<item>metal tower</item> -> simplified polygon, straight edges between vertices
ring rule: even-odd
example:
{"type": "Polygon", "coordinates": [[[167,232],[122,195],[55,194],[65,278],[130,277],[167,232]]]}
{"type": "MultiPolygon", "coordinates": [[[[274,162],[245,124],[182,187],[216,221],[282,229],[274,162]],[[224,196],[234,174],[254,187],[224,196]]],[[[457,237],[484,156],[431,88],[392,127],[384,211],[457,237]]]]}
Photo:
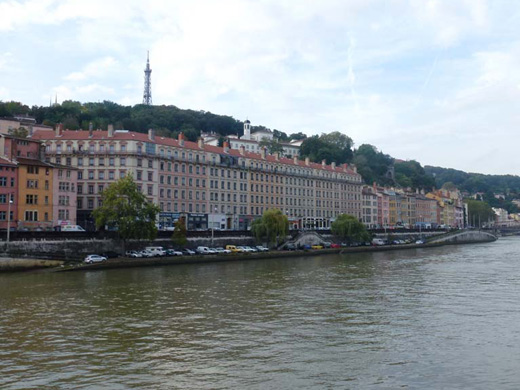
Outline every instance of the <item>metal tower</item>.
{"type": "Polygon", "coordinates": [[[144,89],[143,100],[143,104],[148,105],[152,105],[151,83],[151,73],[152,71],[150,67],[149,58],[149,52],[147,52],[147,62],[146,67],[144,71],[145,75],[144,89]]]}

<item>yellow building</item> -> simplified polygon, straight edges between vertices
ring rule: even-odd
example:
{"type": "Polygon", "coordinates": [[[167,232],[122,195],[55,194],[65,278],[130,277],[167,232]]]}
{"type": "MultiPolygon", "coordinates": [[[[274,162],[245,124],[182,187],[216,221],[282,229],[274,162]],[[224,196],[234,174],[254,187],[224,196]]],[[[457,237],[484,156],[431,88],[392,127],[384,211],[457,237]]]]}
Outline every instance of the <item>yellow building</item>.
{"type": "Polygon", "coordinates": [[[52,208],[53,202],[53,166],[44,162],[34,159],[18,158],[19,167],[18,174],[19,189],[18,194],[18,229],[22,229],[26,228],[30,230],[41,228],[43,229],[52,228],[53,220],[53,212],[52,208]]]}

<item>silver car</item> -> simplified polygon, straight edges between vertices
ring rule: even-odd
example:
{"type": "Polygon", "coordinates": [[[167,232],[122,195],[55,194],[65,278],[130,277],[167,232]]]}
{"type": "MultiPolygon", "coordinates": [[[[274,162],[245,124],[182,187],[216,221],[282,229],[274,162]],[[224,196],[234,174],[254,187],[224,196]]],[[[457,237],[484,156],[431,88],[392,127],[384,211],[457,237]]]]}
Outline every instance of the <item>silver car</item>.
{"type": "Polygon", "coordinates": [[[108,259],[106,257],[94,254],[90,254],[92,255],[88,255],[84,260],[85,263],[90,264],[97,262],[104,262],[108,259]]]}

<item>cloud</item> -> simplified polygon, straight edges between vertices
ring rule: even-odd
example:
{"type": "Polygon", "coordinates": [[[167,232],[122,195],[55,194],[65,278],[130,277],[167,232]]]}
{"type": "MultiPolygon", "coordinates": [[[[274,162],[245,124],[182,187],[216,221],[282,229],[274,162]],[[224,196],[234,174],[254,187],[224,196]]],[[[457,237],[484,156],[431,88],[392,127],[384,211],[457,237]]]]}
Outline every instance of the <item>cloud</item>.
{"type": "MultiPolygon", "coordinates": [[[[435,0],[414,1],[404,0],[379,1],[363,0],[306,2],[264,0],[259,2],[236,0],[209,1],[131,0],[123,2],[67,0],[9,1],[0,2],[0,14],[5,19],[0,28],[0,44],[11,56],[0,55],[0,85],[11,97],[29,104],[48,104],[48,94],[57,92],[60,98],[87,101],[113,100],[125,104],[141,103],[146,50],[150,50],[153,100],[155,104],[168,104],[229,115],[288,132],[303,131],[310,135],[335,130],[343,131],[354,139],[357,145],[368,142],[397,157],[415,159],[431,164],[473,168],[486,172],[505,168],[495,161],[482,161],[494,145],[496,133],[511,140],[504,148],[511,152],[517,140],[519,74],[518,9],[509,1],[461,0],[454,2],[435,0]]],[[[512,173],[515,164],[506,167],[512,173]]]]}
{"type": "Polygon", "coordinates": [[[64,77],[64,80],[71,81],[81,81],[90,78],[100,78],[105,77],[108,73],[113,71],[117,68],[118,64],[116,60],[112,57],[104,57],[91,62],[88,64],[80,71],[73,72],[64,77]]]}

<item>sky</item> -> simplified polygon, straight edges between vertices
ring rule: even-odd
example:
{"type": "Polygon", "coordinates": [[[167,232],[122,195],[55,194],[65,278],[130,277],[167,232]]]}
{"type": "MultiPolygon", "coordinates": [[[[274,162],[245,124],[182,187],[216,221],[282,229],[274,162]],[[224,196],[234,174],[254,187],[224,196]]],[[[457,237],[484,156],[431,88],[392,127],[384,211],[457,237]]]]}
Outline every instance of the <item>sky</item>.
{"type": "Polygon", "coordinates": [[[393,157],[432,165],[490,174],[520,174],[518,161],[520,138],[520,2],[511,0],[379,0],[256,0],[182,0],[88,0],[50,0],[28,1],[0,0],[0,101],[19,101],[29,105],[48,105],[51,99],[91,102],[108,100],[127,105],[142,103],[146,55],[150,53],[153,104],[208,111],[290,133],[301,132],[310,135],[339,131],[351,137],[357,147],[368,142],[393,157]]]}

